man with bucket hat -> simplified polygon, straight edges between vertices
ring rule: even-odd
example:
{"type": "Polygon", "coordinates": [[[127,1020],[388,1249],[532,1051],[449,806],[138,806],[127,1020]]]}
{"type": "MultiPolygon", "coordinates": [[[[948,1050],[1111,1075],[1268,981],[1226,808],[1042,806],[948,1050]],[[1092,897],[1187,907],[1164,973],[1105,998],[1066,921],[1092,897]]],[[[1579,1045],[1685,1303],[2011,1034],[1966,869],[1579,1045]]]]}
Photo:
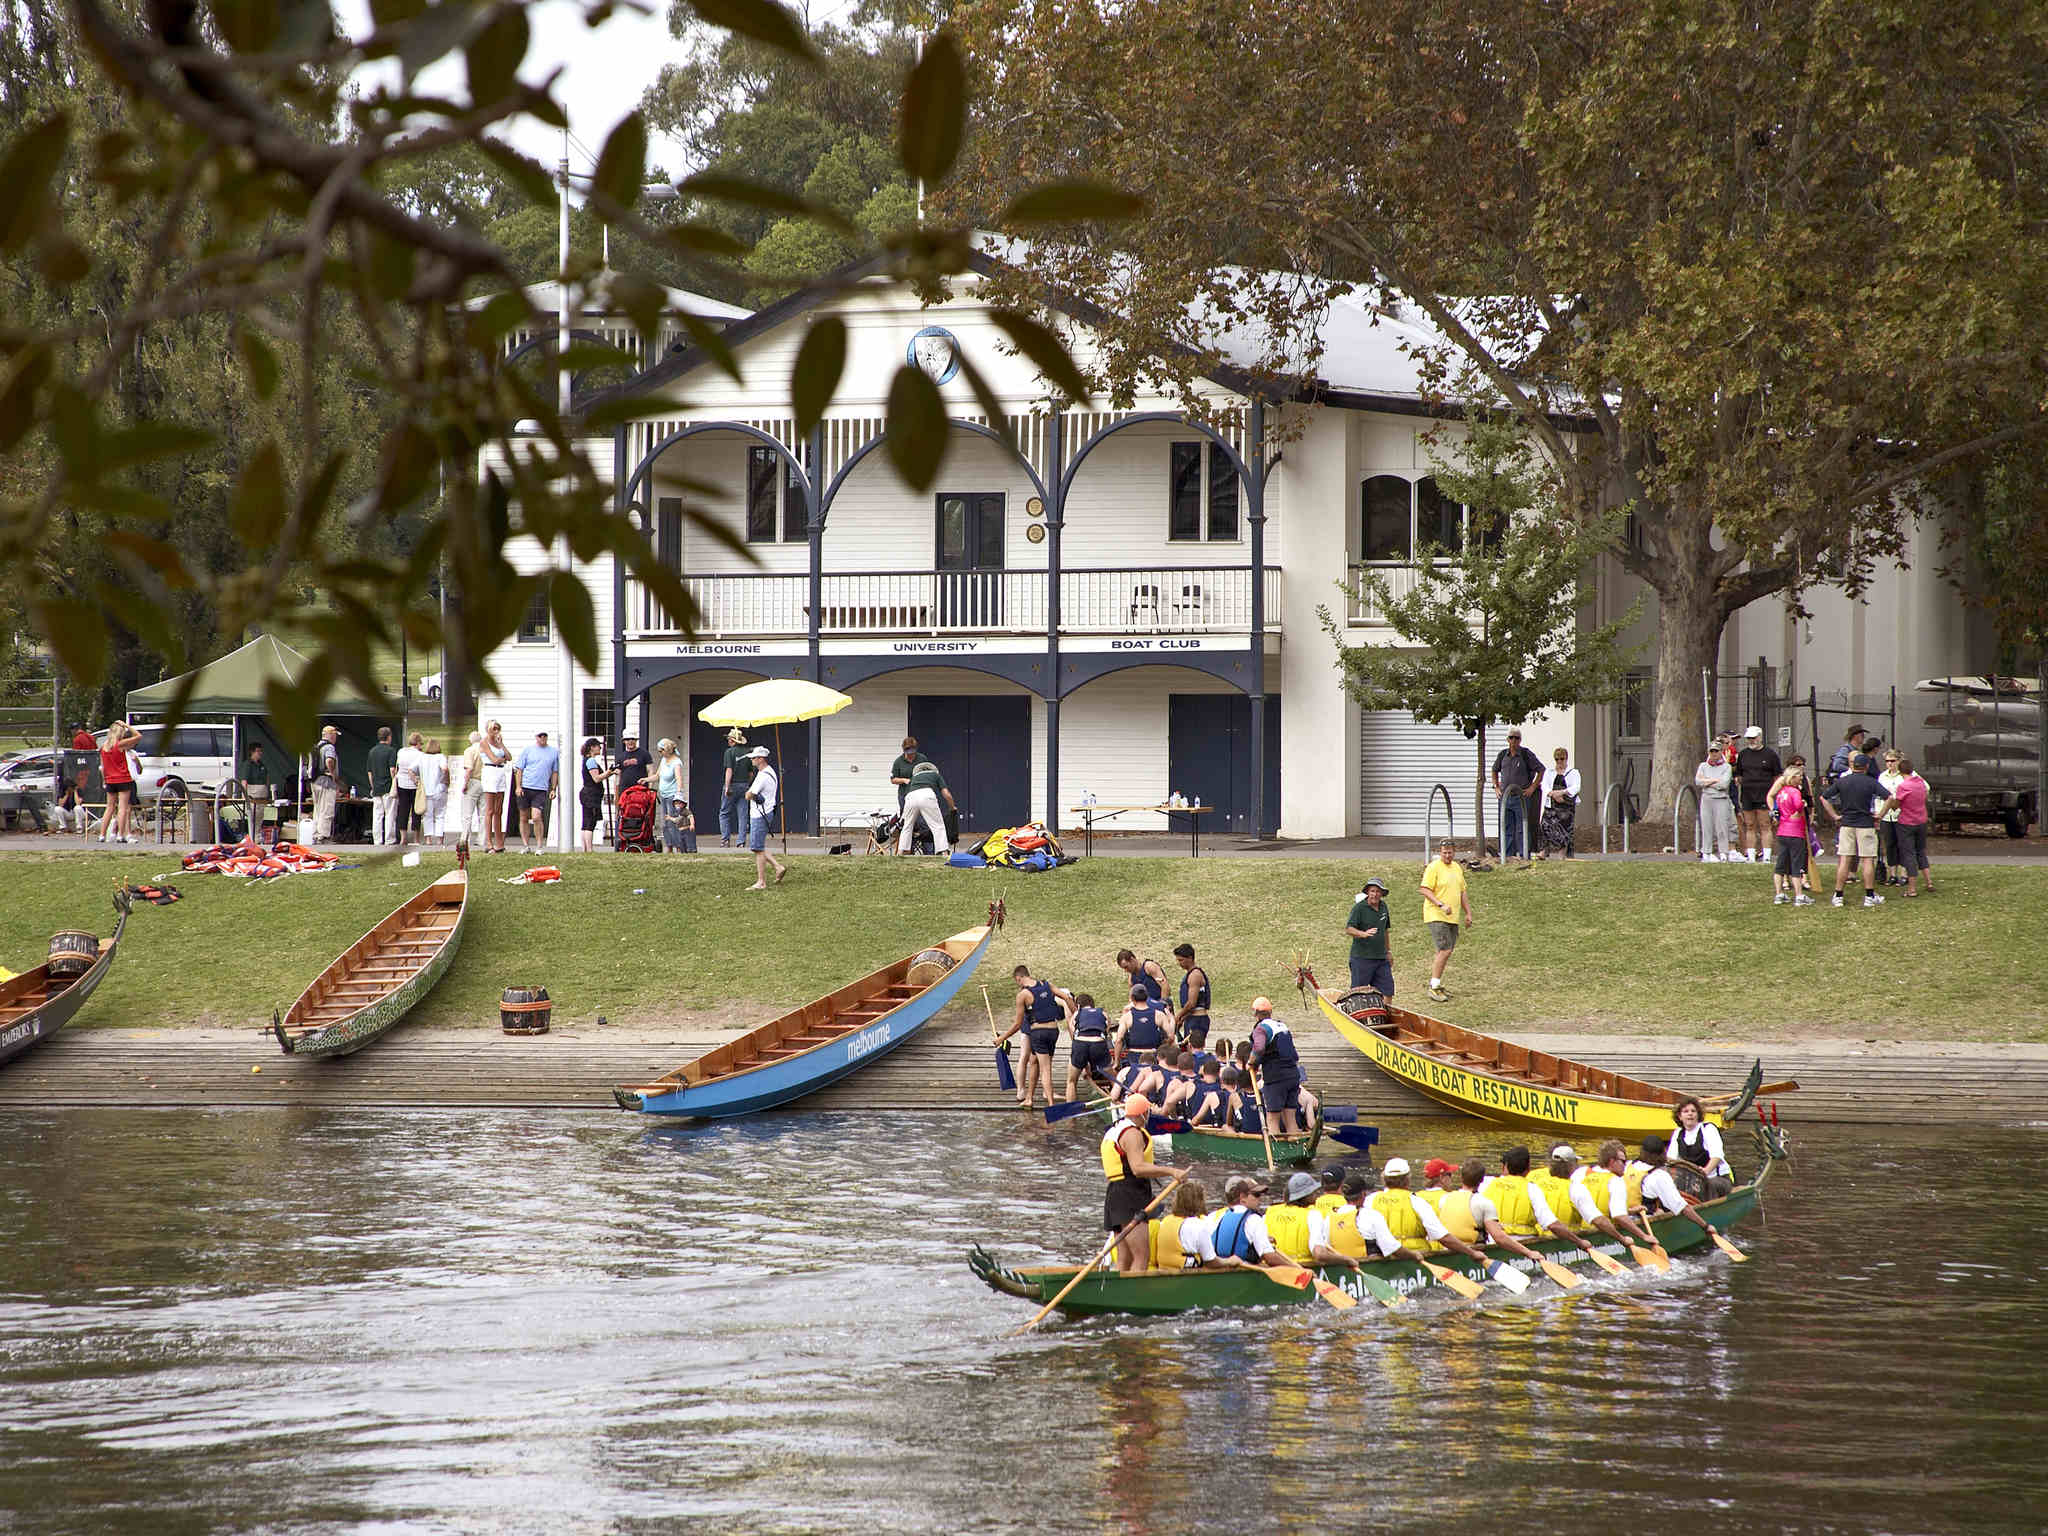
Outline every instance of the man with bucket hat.
{"type": "Polygon", "coordinates": [[[1375,876],[1366,880],[1349,913],[1345,930],[1351,941],[1349,961],[1351,987],[1372,987],[1390,1000],[1394,997],[1394,979],[1390,961],[1389,939],[1390,911],[1385,883],[1375,876]]]}

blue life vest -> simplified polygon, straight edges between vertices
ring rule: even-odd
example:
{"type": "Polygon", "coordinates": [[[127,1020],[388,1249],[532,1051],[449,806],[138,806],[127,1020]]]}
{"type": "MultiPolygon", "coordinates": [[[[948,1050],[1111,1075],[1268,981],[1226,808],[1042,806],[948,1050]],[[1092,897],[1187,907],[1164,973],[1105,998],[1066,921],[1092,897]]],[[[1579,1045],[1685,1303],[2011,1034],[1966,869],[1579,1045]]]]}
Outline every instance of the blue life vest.
{"type": "Polygon", "coordinates": [[[1076,1038],[1107,1038],[1108,1025],[1105,1011],[1097,1006],[1079,1009],[1074,1019],[1073,1030],[1076,1038]]]}
{"type": "Polygon", "coordinates": [[[1119,1076],[1117,1088],[1119,1097],[1128,1095],[1138,1076],[1148,1069],[1140,1062],[1132,1061],[1127,1065],[1119,1076]]]}
{"type": "Polygon", "coordinates": [[[1198,1049],[1195,1053],[1195,1072],[1198,1077],[1204,1066],[1213,1063],[1221,1066],[1220,1060],[1212,1053],[1198,1049]]]}
{"type": "Polygon", "coordinates": [[[1241,1206],[1231,1206],[1219,1217],[1213,1235],[1213,1242],[1218,1259],[1233,1258],[1256,1263],[1259,1257],[1246,1232],[1249,1217],[1254,1213],[1241,1206]]]}
{"type": "Polygon", "coordinates": [[[1059,1022],[1064,1014],[1049,982],[1036,979],[1031,985],[1032,1002],[1030,1008],[1030,1021],[1041,1024],[1059,1022]]]}
{"type": "Polygon", "coordinates": [[[1151,962],[1147,961],[1140,961],[1139,968],[1133,978],[1133,985],[1142,985],[1147,993],[1147,1001],[1151,1003],[1163,1002],[1165,995],[1162,986],[1153,976],[1148,968],[1151,962]]]}
{"type": "MultiPolygon", "coordinates": [[[[1210,989],[1205,970],[1204,981],[1196,995],[1194,1005],[1188,1017],[1206,1016],[1210,1006],[1210,989]]],[[[1179,1000],[1182,1006],[1186,1007],[1189,1000],[1189,990],[1190,974],[1184,974],[1181,979],[1179,993],[1179,1000]]]]}
{"type": "Polygon", "coordinates": [[[1246,1134],[1259,1134],[1262,1127],[1262,1114],[1256,1096],[1248,1090],[1239,1090],[1239,1105],[1234,1128],[1246,1134]]]}
{"type": "Polygon", "coordinates": [[[1268,1018],[1261,1025],[1268,1033],[1268,1041],[1261,1058],[1268,1069],[1278,1066],[1286,1069],[1282,1076],[1291,1077],[1298,1075],[1299,1058],[1290,1030],[1276,1019],[1268,1018]]]}
{"type": "Polygon", "coordinates": [[[1125,1038],[1126,1049],[1138,1051],[1156,1049],[1166,1043],[1167,1033],[1159,1018],[1159,1011],[1151,1002],[1143,1005],[1134,1005],[1131,1009],[1131,1024],[1125,1038]]]}
{"type": "Polygon", "coordinates": [[[1222,1092],[1220,1084],[1198,1080],[1187,1106],[1188,1118],[1192,1121],[1199,1117],[1204,1107],[1221,1096],[1222,1092]]]}

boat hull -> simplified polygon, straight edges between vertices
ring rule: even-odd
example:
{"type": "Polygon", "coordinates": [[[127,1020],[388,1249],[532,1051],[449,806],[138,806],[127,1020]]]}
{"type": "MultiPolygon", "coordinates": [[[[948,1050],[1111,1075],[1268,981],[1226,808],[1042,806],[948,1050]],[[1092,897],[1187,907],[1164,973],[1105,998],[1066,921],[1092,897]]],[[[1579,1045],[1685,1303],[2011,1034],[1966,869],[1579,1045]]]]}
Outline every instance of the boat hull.
{"type": "MultiPolygon", "coordinates": [[[[1268,1162],[1265,1139],[1255,1135],[1234,1134],[1192,1128],[1171,1133],[1172,1153],[1198,1161],[1216,1161],[1248,1166],[1266,1167],[1268,1162]]],[[[1277,1166],[1301,1165],[1313,1160],[1324,1129],[1319,1120],[1310,1132],[1292,1137],[1272,1137],[1272,1162],[1277,1166]]]]}
{"type": "MultiPolygon", "coordinates": [[[[288,1027],[313,998],[320,983],[318,978],[273,1032],[285,1054],[304,1057],[329,1058],[351,1055],[376,1041],[402,1021],[429,994],[447,972],[460,949],[469,909],[469,890],[466,869],[462,871],[462,898],[454,926],[419,968],[393,988],[346,1017],[307,1033],[291,1034],[288,1027]]],[[[449,883],[444,876],[377,926],[382,929],[417,901],[449,883]]],[[[323,972],[321,980],[348,962],[346,954],[323,972]]]]}
{"type": "MultiPolygon", "coordinates": [[[[1407,1048],[1345,1014],[1329,996],[1318,990],[1316,997],[1327,1022],[1384,1074],[1459,1113],[1510,1126],[1567,1133],[1582,1137],[1636,1137],[1672,1131],[1674,1123],[1670,1104],[1635,1102],[1510,1081],[1474,1068],[1454,1065],[1407,1048]]],[[[1721,1114],[1706,1116],[1716,1126],[1724,1123],[1721,1114]]]]}
{"type": "Polygon", "coordinates": [[[130,909],[130,899],[124,892],[115,899],[118,914],[115,931],[87,970],[74,979],[50,978],[46,966],[23,974],[0,988],[0,996],[30,1002],[40,989],[43,998],[29,1012],[0,1025],[0,1067],[64,1028],[80,1011],[112,967],[130,909]]]}
{"type": "Polygon", "coordinates": [[[613,1094],[621,1108],[653,1115],[718,1119],[758,1112],[798,1100],[867,1067],[907,1041],[958,994],[978,966],[993,940],[995,929],[990,927],[970,952],[936,983],[858,1030],[788,1059],[662,1093],[644,1093],[623,1087],[613,1094]]]}
{"type": "MultiPolygon", "coordinates": [[[[1169,1316],[1202,1309],[1307,1306],[1319,1300],[1313,1289],[1294,1289],[1247,1270],[1195,1271],[1150,1271],[1126,1277],[1113,1270],[1095,1270],[1059,1303],[1059,1311],[1070,1316],[1110,1315],[1169,1316]]],[[[1073,1266],[1008,1269],[978,1256],[969,1265],[993,1289],[1042,1306],[1075,1276],[1073,1266]]],[[[1695,1207],[1717,1230],[1726,1231],[1759,1209],[1763,1178],[1718,1200],[1695,1207]]],[[[1365,1263],[1364,1271],[1406,1297],[1439,1287],[1414,1261],[1365,1263]]],[[[1682,1217],[1664,1217],[1651,1224],[1662,1245],[1673,1255],[1704,1248],[1710,1240],[1694,1223],[1682,1217]]],[[[1566,1267],[1592,1269],[1592,1260],[1571,1243],[1555,1238],[1528,1243],[1534,1251],[1566,1267]]],[[[1359,1300],[1375,1300],[1356,1272],[1340,1266],[1315,1266],[1315,1273],[1359,1300]]],[[[1624,1246],[1595,1232],[1583,1234],[1596,1251],[1634,1267],[1624,1246]]],[[[1442,1251],[1431,1256],[1431,1261],[1469,1276],[1484,1279],[1475,1261],[1442,1251]]],[[[1489,1249],[1506,1263],[1543,1280],[1529,1259],[1489,1249]]]]}

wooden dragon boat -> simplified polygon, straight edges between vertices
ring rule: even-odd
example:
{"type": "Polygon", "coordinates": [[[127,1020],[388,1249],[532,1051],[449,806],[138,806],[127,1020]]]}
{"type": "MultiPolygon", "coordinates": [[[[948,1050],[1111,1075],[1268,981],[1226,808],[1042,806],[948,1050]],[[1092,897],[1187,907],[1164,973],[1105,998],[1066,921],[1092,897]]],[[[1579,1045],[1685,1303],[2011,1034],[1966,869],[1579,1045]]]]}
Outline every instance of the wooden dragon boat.
{"type": "Polygon", "coordinates": [[[613,1094],[620,1108],[650,1114],[718,1118],[746,1114],[791,1102],[863,1068],[909,1039],[959,992],[982,960],[1001,921],[1000,902],[991,907],[990,923],[951,936],[717,1047],[648,1083],[616,1087],[613,1094]]]}
{"type": "MultiPolygon", "coordinates": [[[[1171,1151],[1197,1161],[1218,1161],[1261,1167],[1269,1164],[1265,1137],[1223,1128],[1191,1127],[1169,1133],[1171,1151]]],[[[1323,1122],[1319,1112],[1308,1131],[1291,1136],[1271,1135],[1271,1158],[1274,1166],[1298,1166],[1311,1162],[1323,1135],[1323,1122]]]]}
{"type": "MultiPolygon", "coordinates": [[[[1168,1316],[1205,1308],[1296,1306],[1314,1304],[1318,1293],[1272,1279],[1273,1272],[1250,1267],[1215,1270],[1151,1270],[1125,1277],[1113,1268],[1094,1270],[1059,1303],[1059,1311],[1072,1317],[1108,1314],[1168,1316]]],[[[1078,1273],[1075,1265],[1008,1267],[977,1246],[967,1254],[970,1270],[994,1290],[1043,1307],[1078,1273]]],[[[1718,1231],[1728,1230],[1760,1210],[1762,1193],[1774,1163],[1786,1155],[1784,1137],[1774,1129],[1757,1129],[1762,1161],[1755,1179],[1721,1198],[1693,1206],[1718,1231]]],[[[1407,1299],[1437,1285],[1415,1262],[1374,1260],[1363,1265],[1365,1271],[1407,1299]]],[[[1696,1224],[1681,1216],[1661,1216],[1648,1223],[1665,1249],[1673,1256],[1706,1248],[1710,1240],[1696,1224]]],[[[1574,1245],[1560,1238],[1527,1241],[1527,1246],[1555,1263],[1573,1267],[1593,1262],[1574,1245]]],[[[1359,1300],[1374,1299],[1357,1273],[1340,1266],[1311,1266],[1314,1273],[1359,1300]]],[[[1435,1252],[1430,1261],[1479,1280],[1482,1266],[1453,1252],[1435,1252]]],[[[1630,1259],[1623,1245],[1592,1231],[1581,1233],[1598,1252],[1626,1264],[1630,1259]]],[[[1528,1260],[1490,1246],[1486,1252],[1540,1281],[1544,1278],[1528,1260]]]]}
{"type": "Polygon", "coordinates": [[[48,963],[0,983],[0,1066],[62,1029],[75,1017],[112,967],[133,902],[124,889],[114,896],[117,920],[113,936],[99,941],[97,956],[82,974],[71,976],[52,974],[48,963]]]}
{"type": "Polygon", "coordinates": [[[458,869],[438,878],[390,914],[323,970],[282,1017],[273,1013],[273,1034],[287,1055],[329,1057],[346,1055],[364,1048],[396,1026],[440,981],[459,949],[468,908],[469,886],[466,849],[458,847],[458,869]]]}
{"type": "MultiPolygon", "coordinates": [[[[1506,1041],[1393,1006],[1371,988],[1335,993],[1315,985],[1313,976],[1302,968],[1303,986],[1312,991],[1325,1019],[1381,1072],[1451,1109],[1496,1123],[1586,1137],[1635,1137],[1673,1130],[1673,1107],[1684,1093],[1506,1041]]],[[[1737,1092],[1701,1098],[1708,1123],[1729,1125],[1747,1109],[1763,1085],[1760,1059],[1737,1092]]],[[[1796,1091],[1797,1083],[1771,1084],[1770,1092],[1796,1091]]]]}

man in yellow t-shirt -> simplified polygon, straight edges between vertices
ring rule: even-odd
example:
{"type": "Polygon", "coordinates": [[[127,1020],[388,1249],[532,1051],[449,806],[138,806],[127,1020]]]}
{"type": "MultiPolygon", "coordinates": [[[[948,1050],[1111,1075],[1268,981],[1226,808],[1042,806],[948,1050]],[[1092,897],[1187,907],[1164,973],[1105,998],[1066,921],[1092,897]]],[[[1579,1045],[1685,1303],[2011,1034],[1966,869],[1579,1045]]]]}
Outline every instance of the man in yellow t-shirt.
{"type": "Polygon", "coordinates": [[[1473,925],[1473,917],[1467,896],[1465,871],[1456,861],[1456,844],[1446,838],[1438,847],[1438,858],[1426,866],[1422,879],[1423,918],[1432,936],[1435,951],[1428,994],[1433,1001],[1449,1001],[1442,983],[1443,974],[1459,936],[1460,918],[1466,929],[1473,925]]]}

